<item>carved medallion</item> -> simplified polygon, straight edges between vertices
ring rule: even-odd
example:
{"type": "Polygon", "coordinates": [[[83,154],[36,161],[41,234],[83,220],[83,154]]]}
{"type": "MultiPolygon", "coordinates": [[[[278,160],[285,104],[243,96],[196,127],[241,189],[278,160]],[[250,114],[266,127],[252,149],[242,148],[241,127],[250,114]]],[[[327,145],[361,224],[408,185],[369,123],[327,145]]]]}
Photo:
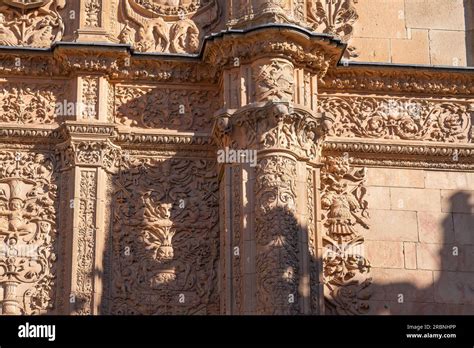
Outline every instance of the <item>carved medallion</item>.
{"type": "Polygon", "coordinates": [[[61,40],[64,33],[65,26],[62,18],[58,11],[65,7],[66,0],[4,0],[0,2],[0,45],[9,46],[19,46],[48,47],[54,42],[61,40]]]}

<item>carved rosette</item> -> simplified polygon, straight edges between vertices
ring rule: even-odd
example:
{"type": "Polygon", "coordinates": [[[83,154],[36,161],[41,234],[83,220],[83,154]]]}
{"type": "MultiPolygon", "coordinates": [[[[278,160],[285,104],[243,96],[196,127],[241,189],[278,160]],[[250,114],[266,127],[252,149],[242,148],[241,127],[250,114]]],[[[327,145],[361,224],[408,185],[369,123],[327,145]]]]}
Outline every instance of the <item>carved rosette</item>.
{"type": "Polygon", "coordinates": [[[324,228],[323,243],[324,248],[323,263],[324,289],[327,312],[331,314],[364,314],[368,312],[369,306],[367,302],[371,295],[370,286],[372,279],[367,276],[370,271],[370,262],[365,258],[364,243],[364,238],[359,231],[363,228],[368,229],[368,205],[365,199],[366,189],[364,185],[366,173],[365,168],[360,170],[351,170],[348,157],[327,157],[321,175],[321,204],[323,211],[323,224],[324,228]]]}
{"type": "Polygon", "coordinates": [[[0,12],[0,45],[11,46],[50,47],[52,43],[56,42],[61,40],[64,33],[65,25],[59,11],[65,8],[66,0],[38,0],[34,1],[24,0],[12,0],[3,3],[0,12]]]}
{"type": "Polygon", "coordinates": [[[51,313],[56,299],[56,233],[57,192],[54,156],[48,153],[14,152],[0,151],[0,285],[3,289],[3,297],[1,313],[5,315],[34,314],[42,314],[51,313]]]}

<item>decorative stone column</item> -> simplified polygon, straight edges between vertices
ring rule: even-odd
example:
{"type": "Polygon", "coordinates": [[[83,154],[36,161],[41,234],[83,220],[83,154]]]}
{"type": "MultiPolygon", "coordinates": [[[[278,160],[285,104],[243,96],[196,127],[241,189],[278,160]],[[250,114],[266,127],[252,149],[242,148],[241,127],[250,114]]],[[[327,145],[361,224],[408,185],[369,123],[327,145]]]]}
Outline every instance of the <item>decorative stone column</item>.
{"type": "MultiPolygon", "coordinates": [[[[319,166],[320,147],[325,133],[331,125],[331,120],[325,116],[316,112],[318,73],[324,74],[325,58],[323,49],[313,67],[303,68],[299,57],[280,58],[279,50],[292,46],[291,41],[279,45],[275,42],[282,38],[276,34],[270,39],[266,35],[272,35],[271,31],[263,34],[259,41],[265,52],[261,53],[243,49],[234,44],[234,51],[239,53],[239,57],[227,58],[234,64],[227,64],[223,70],[224,109],[217,113],[213,135],[219,147],[218,158],[220,165],[222,214],[224,218],[221,228],[222,234],[222,267],[226,275],[222,280],[222,287],[226,295],[222,306],[226,314],[306,314],[318,312],[322,294],[318,267],[318,247],[316,237],[316,221],[314,207],[319,166]]],[[[304,56],[306,51],[302,46],[300,52],[304,56]]]]}

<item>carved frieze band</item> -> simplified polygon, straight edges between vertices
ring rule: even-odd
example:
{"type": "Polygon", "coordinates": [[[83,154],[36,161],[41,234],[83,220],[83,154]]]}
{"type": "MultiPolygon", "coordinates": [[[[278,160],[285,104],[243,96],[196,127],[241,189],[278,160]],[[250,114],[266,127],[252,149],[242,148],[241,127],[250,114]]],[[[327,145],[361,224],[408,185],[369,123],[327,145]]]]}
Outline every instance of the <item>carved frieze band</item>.
{"type": "Polygon", "coordinates": [[[210,131],[212,119],[209,115],[212,115],[218,108],[219,97],[217,90],[154,87],[149,86],[137,87],[117,85],[115,92],[115,123],[125,126],[152,129],[169,129],[183,131],[210,131]]]}
{"type": "Polygon", "coordinates": [[[334,124],[328,135],[338,137],[384,139],[419,141],[429,141],[451,143],[468,143],[472,141],[472,108],[469,101],[455,100],[435,100],[431,99],[367,96],[339,95],[321,95],[318,100],[320,112],[332,113],[334,124]]]}

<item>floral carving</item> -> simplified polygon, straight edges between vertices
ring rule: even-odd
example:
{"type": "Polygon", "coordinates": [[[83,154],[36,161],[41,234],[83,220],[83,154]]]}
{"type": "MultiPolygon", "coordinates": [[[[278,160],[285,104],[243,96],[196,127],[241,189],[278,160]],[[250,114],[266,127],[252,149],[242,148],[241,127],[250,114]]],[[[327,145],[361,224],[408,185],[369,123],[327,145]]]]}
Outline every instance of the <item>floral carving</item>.
{"type": "Polygon", "coordinates": [[[82,79],[82,91],[84,107],[85,111],[82,116],[85,118],[98,119],[98,107],[99,85],[99,78],[93,77],[87,77],[82,79]]]}
{"type": "Polygon", "coordinates": [[[54,42],[61,40],[64,32],[64,23],[58,11],[65,7],[65,0],[38,0],[33,2],[28,0],[9,1],[0,8],[0,45],[14,46],[48,47],[54,42]]]}
{"type": "Polygon", "coordinates": [[[1,151],[0,157],[0,284],[3,288],[2,314],[43,314],[51,312],[55,300],[56,218],[57,187],[55,183],[56,179],[53,173],[55,164],[53,155],[39,153],[7,152],[1,151]]]}
{"type": "Polygon", "coordinates": [[[352,96],[324,96],[319,99],[319,108],[334,115],[334,126],[330,132],[331,136],[346,137],[388,139],[419,140],[458,143],[465,143],[470,141],[471,119],[468,103],[445,101],[436,101],[424,99],[379,98],[352,96]]]}
{"type": "Polygon", "coordinates": [[[281,149],[290,150],[303,157],[310,159],[316,159],[320,154],[321,146],[327,132],[332,125],[332,119],[321,114],[315,115],[303,109],[289,108],[287,104],[283,103],[256,109],[246,110],[235,114],[231,116],[223,115],[219,118],[214,131],[216,139],[220,145],[237,148],[248,147],[260,147],[266,149],[281,149]]]}
{"type": "Polygon", "coordinates": [[[71,141],[60,145],[58,149],[63,149],[60,151],[62,162],[62,168],[64,169],[79,165],[96,166],[101,167],[108,171],[112,172],[118,167],[120,156],[120,149],[109,141],[107,140],[100,140],[98,141],[71,141]]]}
{"type": "Polygon", "coordinates": [[[113,180],[115,191],[113,198],[113,261],[114,275],[112,291],[113,314],[216,314],[218,306],[216,295],[216,272],[218,252],[218,184],[214,173],[215,165],[212,161],[204,160],[170,159],[144,159],[132,157],[124,162],[122,168],[113,180]]]}
{"type": "Polygon", "coordinates": [[[56,107],[58,102],[64,94],[64,86],[57,84],[19,83],[8,82],[0,85],[0,102],[1,106],[0,111],[0,122],[22,124],[51,124],[57,122],[56,107]]]}
{"type": "Polygon", "coordinates": [[[128,86],[117,86],[115,101],[116,123],[132,127],[176,129],[185,131],[194,130],[210,130],[212,119],[210,116],[213,110],[217,110],[218,97],[217,91],[211,90],[200,90],[157,88],[146,87],[144,88],[131,88],[128,86]]]}
{"type": "Polygon", "coordinates": [[[77,240],[77,252],[76,260],[77,264],[76,279],[76,291],[74,294],[76,298],[75,305],[75,313],[81,315],[92,315],[93,276],[94,278],[94,265],[95,245],[97,224],[96,219],[97,176],[96,171],[81,171],[80,175],[79,220],[77,240]]]}
{"type": "Polygon", "coordinates": [[[334,314],[362,314],[367,312],[369,308],[367,301],[370,297],[370,288],[371,278],[367,278],[366,273],[370,272],[370,263],[364,256],[364,251],[363,247],[364,239],[360,232],[360,228],[369,229],[368,221],[367,202],[365,198],[366,190],[364,183],[366,173],[365,169],[353,172],[350,167],[348,157],[327,157],[321,175],[322,190],[321,205],[324,212],[323,221],[325,233],[323,237],[324,253],[323,259],[325,294],[328,311],[334,314]],[[349,186],[349,184],[358,186],[349,186]]]}
{"type": "MultiPolygon", "coordinates": [[[[308,1],[308,20],[315,31],[335,35],[341,38],[344,42],[348,42],[351,38],[354,29],[353,25],[359,19],[354,3],[357,3],[357,0],[315,0],[313,1],[308,1]]],[[[345,54],[349,57],[357,57],[358,55],[353,46],[349,46],[345,54]]]]}
{"type": "Polygon", "coordinates": [[[85,4],[86,16],[86,25],[89,27],[98,27],[100,26],[101,18],[101,11],[102,9],[100,0],[87,0],[85,4]]]}

